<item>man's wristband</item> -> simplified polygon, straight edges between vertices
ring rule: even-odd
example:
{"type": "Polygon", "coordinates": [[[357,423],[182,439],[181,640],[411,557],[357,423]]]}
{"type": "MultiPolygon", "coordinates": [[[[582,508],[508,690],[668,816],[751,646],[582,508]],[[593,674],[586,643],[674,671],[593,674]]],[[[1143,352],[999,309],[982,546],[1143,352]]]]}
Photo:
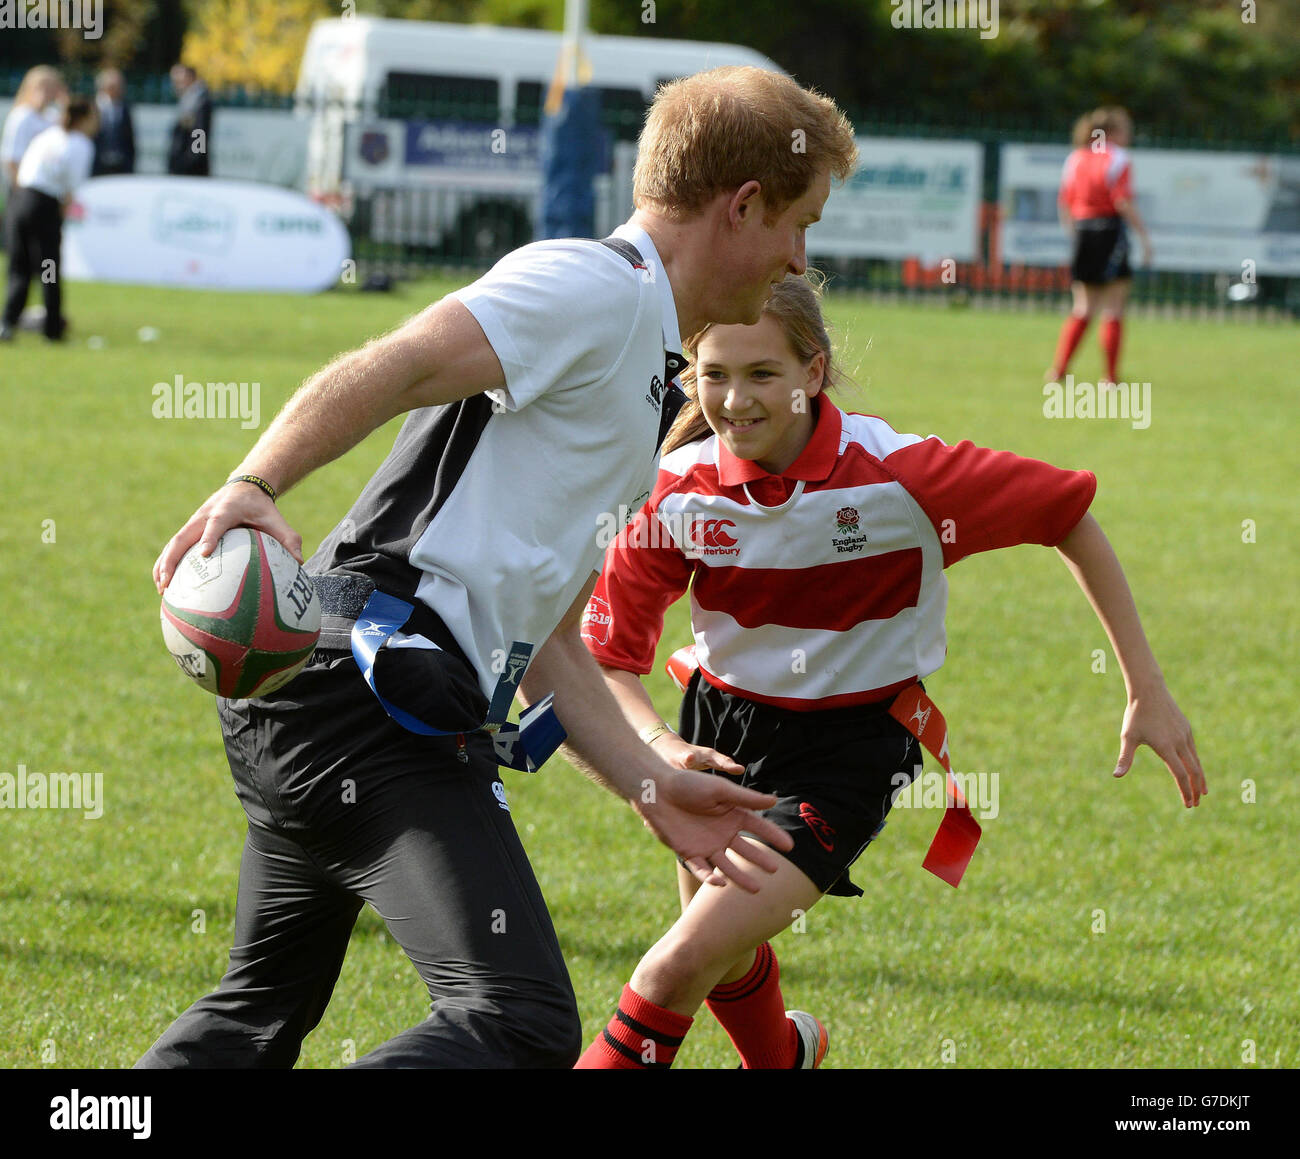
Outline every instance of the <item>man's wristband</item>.
{"type": "Polygon", "coordinates": [[[662,735],[672,731],[668,724],[661,721],[657,724],[647,726],[639,730],[638,735],[641,740],[648,745],[651,744],[662,735]]]}
{"type": "Polygon", "coordinates": [[[234,476],[227,480],[226,485],[242,482],[251,484],[260,488],[274,503],[278,497],[274,488],[264,479],[259,476],[248,474],[234,476]]]}

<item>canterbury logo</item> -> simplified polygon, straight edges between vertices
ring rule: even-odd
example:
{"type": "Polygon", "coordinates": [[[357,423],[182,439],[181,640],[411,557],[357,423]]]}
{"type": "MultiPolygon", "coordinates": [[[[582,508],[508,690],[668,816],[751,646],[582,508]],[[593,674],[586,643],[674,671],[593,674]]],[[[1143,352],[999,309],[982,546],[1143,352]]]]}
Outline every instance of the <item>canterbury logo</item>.
{"type": "Polygon", "coordinates": [[[819,844],[828,852],[832,852],[834,847],[835,830],[810,803],[802,802],[799,808],[799,815],[809,827],[819,844]]]}
{"type": "Polygon", "coordinates": [[[696,520],[691,529],[690,537],[692,545],[698,549],[709,548],[732,548],[739,542],[724,529],[736,527],[735,523],[728,519],[696,520]]]}

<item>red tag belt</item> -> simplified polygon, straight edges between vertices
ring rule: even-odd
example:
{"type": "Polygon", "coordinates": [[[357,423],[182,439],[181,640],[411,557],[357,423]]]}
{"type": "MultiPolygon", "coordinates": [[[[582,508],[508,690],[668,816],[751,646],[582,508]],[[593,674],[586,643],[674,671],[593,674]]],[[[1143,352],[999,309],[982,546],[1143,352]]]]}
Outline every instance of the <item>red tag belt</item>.
{"type": "MultiPolygon", "coordinates": [[[[972,814],[951,770],[946,720],[918,682],[900,692],[888,711],[946,769],[947,803],[943,819],[923,863],[923,867],[953,886],[957,887],[972,857],[981,835],[981,827],[972,814]]],[[[666,663],[666,670],[679,689],[684,692],[698,664],[694,644],[677,650],[666,663]]]]}
{"type": "Polygon", "coordinates": [[[889,714],[907,729],[918,741],[946,769],[947,801],[943,819],[923,863],[923,867],[954,887],[958,886],[980,839],[981,827],[972,814],[952,772],[948,749],[948,732],[944,717],[919,684],[913,684],[899,694],[889,709],[889,714]]]}

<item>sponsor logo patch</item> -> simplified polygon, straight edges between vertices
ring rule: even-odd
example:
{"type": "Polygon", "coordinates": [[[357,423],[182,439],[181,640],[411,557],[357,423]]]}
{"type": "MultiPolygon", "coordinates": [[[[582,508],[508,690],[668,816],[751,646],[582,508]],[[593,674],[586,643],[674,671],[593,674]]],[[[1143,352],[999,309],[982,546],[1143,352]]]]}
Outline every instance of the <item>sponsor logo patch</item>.
{"type": "Polygon", "coordinates": [[[828,852],[833,852],[834,846],[835,830],[812,805],[806,802],[801,802],[799,809],[800,816],[809,827],[819,844],[828,852]]]}
{"type": "Polygon", "coordinates": [[[591,639],[600,645],[608,644],[612,623],[612,611],[607,601],[594,595],[589,601],[584,611],[580,633],[582,637],[591,639]]]}
{"type": "Polygon", "coordinates": [[[729,519],[697,519],[690,522],[686,535],[688,547],[687,554],[700,557],[707,556],[739,556],[738,540],[727,529],[735,530],[736,526],[735,522],[729,519]]]}

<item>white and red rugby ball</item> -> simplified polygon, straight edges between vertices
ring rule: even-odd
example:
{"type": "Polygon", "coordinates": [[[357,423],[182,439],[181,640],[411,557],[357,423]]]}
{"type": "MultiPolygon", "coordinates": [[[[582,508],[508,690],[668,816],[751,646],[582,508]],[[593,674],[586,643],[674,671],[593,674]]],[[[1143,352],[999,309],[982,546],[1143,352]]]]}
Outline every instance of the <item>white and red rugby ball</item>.
{"type": "Polygon", "coordinates": [[[163,595],[160,615],[164,640],[181,670],[203,689],[225,698],[244,699],[268,694],[286,685],[308,661],[320,636],[321,608],[313,583],[294,558],[273,536],[242,526],[227,531],[209,557],[202,556],[196,544],[182,558],[163,595]]]}

